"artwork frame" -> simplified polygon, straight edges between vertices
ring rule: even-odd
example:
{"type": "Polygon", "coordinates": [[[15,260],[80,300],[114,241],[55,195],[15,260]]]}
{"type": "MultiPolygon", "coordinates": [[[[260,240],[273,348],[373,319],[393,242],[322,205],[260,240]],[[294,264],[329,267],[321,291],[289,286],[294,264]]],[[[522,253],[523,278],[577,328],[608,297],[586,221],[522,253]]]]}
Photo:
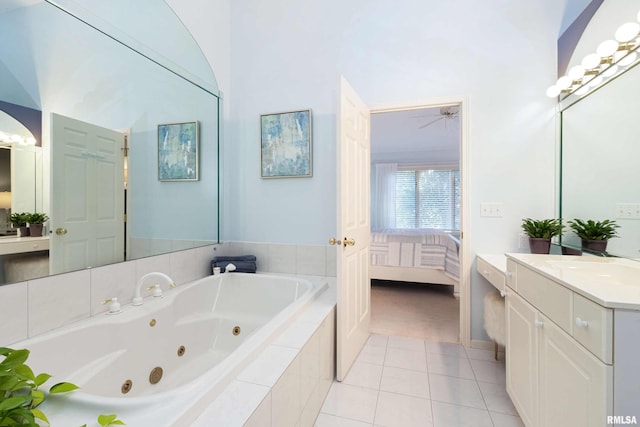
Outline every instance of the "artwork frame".
{"type": "Polygon", "coordinates": [[[311,109],[264,114],[260,115],[261,145],[261,178],[301,178],[313,176],[312,117],[311,109]]]}
{"type": "Polygon", "coordinates": [[[158,124],[157,138],[158,162],[158,181],[199,181],[199,146],[200,138],[199,121],[189,121],[187,122],[182,122],[158,124]]]}

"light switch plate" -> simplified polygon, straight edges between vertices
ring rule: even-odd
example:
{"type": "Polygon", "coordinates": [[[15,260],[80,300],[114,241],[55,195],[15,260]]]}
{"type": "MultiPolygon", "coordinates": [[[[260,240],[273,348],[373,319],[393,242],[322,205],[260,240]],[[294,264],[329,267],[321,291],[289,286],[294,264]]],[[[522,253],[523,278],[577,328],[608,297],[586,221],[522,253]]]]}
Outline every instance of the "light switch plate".
{"type": "Polygon", "coordinates": [[[481,209],[480,216],[483,217],[503,217],[504,204],[500,202],[482,202],[480,208],[481,209]]]}
{"type": "Polygon", "coordinates": [[[640,203],[617,203],[616,206],[616,219],[640,219],[640,203]]]}

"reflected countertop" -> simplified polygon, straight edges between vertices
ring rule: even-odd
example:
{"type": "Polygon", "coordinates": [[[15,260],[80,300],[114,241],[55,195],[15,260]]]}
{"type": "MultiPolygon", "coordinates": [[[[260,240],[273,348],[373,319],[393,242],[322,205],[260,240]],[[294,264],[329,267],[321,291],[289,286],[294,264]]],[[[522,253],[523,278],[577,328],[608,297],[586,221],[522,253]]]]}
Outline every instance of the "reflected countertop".
{"type": "Polygon", "coordinates": [[[593,301],[605,307],[636,310],[640,310],[640,262],[623,258],[584,256],[543,255],[515,253],[506,253],[508,258],[533,270],[555,281],[593,301]]]}
{"type": "Polygon", "coordinates": [[[49,236],[35,237],[26,237],[0,236],[0,255],[3,255],[41,251],[49,249],[49,236]]]}

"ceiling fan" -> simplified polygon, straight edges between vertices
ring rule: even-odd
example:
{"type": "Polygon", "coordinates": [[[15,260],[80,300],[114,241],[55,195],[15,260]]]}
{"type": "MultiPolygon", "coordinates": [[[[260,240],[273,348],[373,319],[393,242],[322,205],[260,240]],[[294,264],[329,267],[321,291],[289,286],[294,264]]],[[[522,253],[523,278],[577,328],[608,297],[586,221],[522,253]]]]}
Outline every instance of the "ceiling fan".
{"type": "Polygon", "coordinates": [[[459,106],[444,106],[440,108],[440,110],[436,118],[424,124],[419,126],[418,129],[422,129],[427,127],[441,120],[445,120],[445,127],[446,125],[446,121],[453,120],[459,116],[459,106]]]}

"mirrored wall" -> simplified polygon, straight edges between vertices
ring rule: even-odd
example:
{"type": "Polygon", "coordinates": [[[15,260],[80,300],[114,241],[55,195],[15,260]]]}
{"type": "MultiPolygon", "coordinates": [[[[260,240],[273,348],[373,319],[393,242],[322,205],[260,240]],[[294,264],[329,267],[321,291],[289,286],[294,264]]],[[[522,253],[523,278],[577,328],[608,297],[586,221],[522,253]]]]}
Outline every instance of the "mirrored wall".
{"type": "MultiPolygon", "coordinates": [[[[0,37],[12,43],[0,43],[0,101],[42,111],[42,165],[40,170],[42,185],[42,210],[52,216],[44,228],[52,251],[61,240],[73,238],[82,227],[89,235],[101,226],[102,207],[123,205],[122,211],[108,211],[109,216],[121,216],[124,238],[117,257],[107,262],[124,261],[218,242],[219,138],[220,102],[214,77],[196,44],[163,0],[122,3],[128,14],[120,29],[104,19],[106,10],[125,12],[112,2],[95,2],[96,11],[82,9],[70,0],[54,5],[44,1],[11,0],[13,7],[0,14],[0,37]],[[86,181],[81,194],[55,186],[55,177],[65,176],[69,169],[53,161],[80,134],[77,129],[67,132],[67,139],[52,134],[52,115],[61,116],[95,127],[111,130],[123,135],[126,141],[116,150],[126,159],[117,171],[118,181],[100,171],[101,151],[78,151],[76,158],[86,160],[83,168],[97,173],[94,178],[68,176],[67,180],[86,181]],[[160,157],[179,170],[184,164],[198,169],[198,179],[161,180],[159,174],[160,157]],[[197,124],[198,132],[187,140],[179,132],[169,138],[159,138],[158,126],[187,122],[197,124]],[[122,198],[123,203],[107,203],[99,198],[110,193],[122,198]],[[149,40],[139,40],[131,34],[144,34],[156,43],[151,49],[149,40]],[[168,144],[174,149],[171,158],[162,155],[168,144]],[[93,221],[86,220],[88,210],[97,210],[93,221]],[[61,224],[69,218],[75,218],[75,222],[61,224]],[[167,42],[165,52],[162,46],[158,41],[167,42]]],[[[95,267],[105,262],[74,263],[73,269],[95,267]]],[[[68,272],[56,264],[52,253],[50,272],[68,272]]],[[[2,251],[0,264],[15,255],[2,251]]],[[[110,22],[119,22],[116,15],[110,22]]],[[[79,252],[92,250],[88,246],[79,252]]]]}
{"type": "MultiPolygon", "coordinates": [[[[587,220],[601,221],[606,219],[613,220],[621,227],[617,229],[618,237],[608,240],[606,252],[611,255],[632,258],[640,258],[640,168],[637,163],[640,158],[640,130],[637,125],[637,115],[640,108],[640,67],[636,66],[591,94],[579,100],[561,112],[562,133],[561,202],[561,216],[565,222],[576,218],[587,220]]],[[[581,240],[568,229],[561,240],[564,246],[581,249],[581,240]]]]}

